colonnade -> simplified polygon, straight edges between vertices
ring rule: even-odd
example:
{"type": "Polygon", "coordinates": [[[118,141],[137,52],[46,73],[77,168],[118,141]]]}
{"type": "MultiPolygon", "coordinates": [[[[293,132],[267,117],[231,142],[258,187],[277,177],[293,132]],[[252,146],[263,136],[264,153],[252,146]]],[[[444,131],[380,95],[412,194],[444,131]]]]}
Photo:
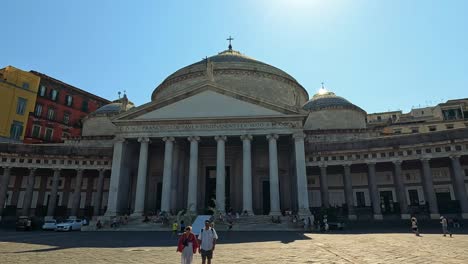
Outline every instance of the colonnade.
{"type": "MultiPolygon", "coordinates": [[[[32,201],[37,171],[37,168],[28,168],[28,173],[26,183],[26,187],[22,209],[20,214],[26,216],[30,215],[32,201]]],[[[51,188],[46,217],[53,218],[55,214],[59,182],[62,169],[58,168],[51,169],[53,173],[51,188]]],[[[83,174],[84,169],[76,169],[75,182],[74,190],[72,200],[72,205],[70,213],[70,216],[77,216],[81,200],[81,193],[83,174]]],[[[98,169],[99,173],[96,192],[96,198],[94,201],[94,215],[98,215],[100,207],[101,209],[105,173],[105,169],[98,169]]],[[[4,172],[1,178],[0,193],[0,205],[5,204],[6,195],[8,190],[8,186],[10,179],[12,167],[3,167],[4,172]]],[[[0,217],[2,215],[4,207],[0,206],[0,217]]]]}
{"type": "MultiPolygon", "coordinates": [[[[460,161],[460,156],[454,155],[450,157],[453,174],[452,182],[454,189],[456,198],[460,201],[460,207],[463,218],[468,218],[468,197],[465,185],[463,170],[460,161]]],[[[422,170],[422,183],[431,218],[436,219],[440,217],[434,185],[433,177],[430,165],[430,158],[425,157],[420,159],[422,170]]],[[[380,203],[380,194],[377,186],[376,171],[376,161],[366,162],[367,168],[368,186],[374,219],[379,220],[383,219],[380,203]]],[[[393,177],[396,195],[397,200],[400,206],[401,216],[404,220],[410,218],[408,203],[406,197],[406,192],[402,177],[402,161],[392,161],[394,169],[393,177]]],[[[350,219],[357,219],[354,206],[353,189],[351,173],[351,164],[343,164],[343,179],[345,195],[345,201],[348,208],[348,215],[350,219]]],[[[327,164],[320,164],[320,187],[322,206],[326,208],[329,206],[329,195],[327,175],[327,164]]]]}
{"type": "MultiPolygon", "coordinates": [[[[306,215],[310,214],[308,197],[304,145],[304,134],[293,135],[295,147],[297,185],[298,189],[298,205],[300,213],[306,215]]],[[[267,134],[266,138],[268,142],[269,152],[270,211],[270,215],[281,215],[279,189],[277,141],[280,135],[274,134],[267,134]]],[[[243,195],[242,210],[253,216],[252,195],[252,166],[251,143],[254,138],[251,134],[241,135],[243,159],[242,173],[243,180],[242,191],[243,195]]],[[[133,215],[140,216],[144,213],[147,175],[148,149],[150,138],[142,137],[137,139],[140,144],[140,154],[138,168],[138,174],[136,186],[136,196],[133,215]]],[[[218,211],[225,212],[225,198],[226,194],[225,185],[226,178],[225,171],[225,144],[229,137],[222,135],[212,137],[216,142],[216,207],[218,211]]],[[[198,158],[198,144],[201,138],[197,136],[190,136],[186,138],[190,143],[190,151],[187,207],[191,211],[196,212],[199,208],[197,200],[198,158]]],[[[165,143],[161,203],[161,211],[171,212],[171,199],[170,190],[172,178],[174,137],[163,137],[164,145],[165,143]]],[[[112,170],[107,216],[116,215],[118,211],[118,193],[119,187],[122,156],[122,149],[123,139],[114,144],[114,158],[112,170]]]]}

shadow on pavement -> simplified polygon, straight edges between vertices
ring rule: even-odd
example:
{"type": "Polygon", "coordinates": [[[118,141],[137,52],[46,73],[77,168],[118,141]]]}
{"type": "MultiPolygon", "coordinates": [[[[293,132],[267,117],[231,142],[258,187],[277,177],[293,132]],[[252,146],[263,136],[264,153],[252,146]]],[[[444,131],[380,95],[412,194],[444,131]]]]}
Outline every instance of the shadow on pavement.
{"type": "MultiPolygon", "coordinates": [[[[64,233],[39,231],[25,232],[0,232],[0,242],[29,244],[47,246],[39,249],[27,250],[19,250],[11,253],[46,252],[74,248],[128,248],[151,247],[172,247],[176,248],[178,239],[177,237],[173,236],[168,232],[108,232],[104,231],[96,232],[76,232],[64,233]]],[[[265,242],[276,242],[286,244],[301,240],[311,240],[311,238],[302,233],[294,232],[218,232],[219,239],[217,243],[222,244],[254,243],[265,242]]]]}

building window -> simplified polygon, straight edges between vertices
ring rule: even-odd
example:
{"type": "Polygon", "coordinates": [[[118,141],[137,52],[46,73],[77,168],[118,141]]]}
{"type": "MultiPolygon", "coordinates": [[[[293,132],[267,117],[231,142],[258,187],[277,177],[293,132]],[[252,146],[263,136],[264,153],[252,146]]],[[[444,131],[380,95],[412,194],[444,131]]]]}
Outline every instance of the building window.
{"type": "Polygon", "coordinates": [[[380,121],[381,121],[381,116],[377,116],[377,120],[380,121]]]}
{"type": "Polygon", "coordinates": [[[27,99],[19,97],[18,97],[16,113],[19,115],[24,115],[25,109],[26,109],[27,99]]]}
{"type": "Polygon", "coordinates": [[[54,120],[55,116],[55,110],[53,108],[49,108],[47,114],[47,118],[50,120],[54,120]]]}
{"type": "Polygon", "coordinates": [[[69,124],[70,117],[69,113],[64,113],[63,118],[63,123],[65,124],[69,124]]]}
{"type": "Polygon", "coordinates": [[[394,134],[401,134],[402,130],[401,132],[401,129],[394,129],[394,134]]]}
{"type": "Polygon", "coordinates": [[[54,89],[52,89],[50,93],[50,99],[53,101],[57,101],[58,97],[58,91],[54,89]]]}
{"type": "Polygon", "coordinates": [[[44,138],[47,141],[52,141],[53,131],[53,129],[51,128],[46,128],[44,138]]]}
{"type": "Polygon", "coordinates": [[[67,95],[65,99],[65,102],[67,106],[71,107],[73,102],[73,97],[71,95],[67,95]]]}
{"type": "Polygon", "coordinates": [[[10,133],[10,137],[13,139],[20,140],[21,136],[23,132],[23,124],[22,122],[14,121],[13,122],[11,126],[10,133]]]}
{"type": "Polygon", "coordinates": [[[452,124],[446,124],[446,128],[449,129],[453,129],[454,127],[454,125],[452,124]]]}
{"type": "Polygon", "coordinates": [[[43,107],[41,104],[36,104],[34,115],[37,117],[40,117],[42,115],[42,111],[43,107]]]}
{"type": "Polygon", "coordinates": [[[24,89],[29,89],[29,83],[27,82],[23,82],[22,87],[24,89]]]}
{"type": "Polygon", "coordinates": [[[83,100],[82,105],[82,111],[84,112],[88,112],[88,101],[87,100],[83,100]]]}
{"type": "Polygon", "coordinates": [[[437,126],[429,126],[428,128],[430,129],[428,130],[432,132],[437,130],[436,127],[437,126]]]}
{"type": "Polygon", "coordinates": [[[33,125],[32,132],[32,137],[35,138],[39,138],[40,136],[41,126],[35,125],[33,125]]]}
{"type": "Polygon", "coordinates": [[[419,132],[419,128],[417,127],[412,127],[411,129],[411,133],[418,133],[419,132]]]}
{"type": "Polygon", "coordinates": [[[364,192],[358,191],[357,193],[356,191],[356,195],[357,207],[365,207],[365,196],[364,192]]]}
{"type": "Polygon", "coordinates": [[[43,85],[41,85],[39,89],[39,95],[43,97],[46,95],[47,88],[43,85]]]}

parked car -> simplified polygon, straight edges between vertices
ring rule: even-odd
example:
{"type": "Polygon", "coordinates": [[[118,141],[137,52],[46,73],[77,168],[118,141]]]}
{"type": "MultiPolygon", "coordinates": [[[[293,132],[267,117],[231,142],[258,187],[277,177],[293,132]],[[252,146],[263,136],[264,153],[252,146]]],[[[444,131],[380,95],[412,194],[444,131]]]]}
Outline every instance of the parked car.
{"type": "Polygon", "coordinates": [[[57,225],[57,224],[56,220],[52,219],[53,220],[46,220],[42,226],[42,229],[45,230],[55,230],[57,225]]]}
{"type": "Polygon", "coordinates": [[[24,216],[19,216],[16,222],[16,230],[19,231],[19,230],[30,231],[32,230],[32,220],[30,217],[24,216]]]}
{"type": "Polygon", "coordinates": [[[82,224],[82,220],[80,219],[69,219],[64,222],[60,223],[56,225],[55,231],[68,231],[77,230],[81,230],[82,224]]]}

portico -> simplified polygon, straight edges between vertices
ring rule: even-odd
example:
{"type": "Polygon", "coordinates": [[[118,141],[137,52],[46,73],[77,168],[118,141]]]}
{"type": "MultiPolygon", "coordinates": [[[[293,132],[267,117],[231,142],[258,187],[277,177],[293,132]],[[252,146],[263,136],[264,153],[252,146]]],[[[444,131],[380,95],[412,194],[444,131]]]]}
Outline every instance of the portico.
{"type": "MultiPolygon", "coordinates": [[[[270,205],[269,215],[280,215],[282,210],[300,205],[302,214],[309,214],[307,190],[303,189],[300,193],[294,192],[289,183],[298,182],[298,188],[306,188],[304,141],[301,130],[300,116],[274,118],[282,122],[273,122],[271,117],[260,119],[223,120],[196,122],[189,124],[183,124],[181,119],[172,125],[155,122],[149,123],[122,121],[121,133],[115,143],[113,164],[117,171],[125,172],[137,168],[138,174],[123,176],[132,178],[126,188],[114,188],[109,195],[109,206],[106,215],[123,213],[127,210],[123,205],[129,204],[131,214],[140,215],[160,210],[174,213],[182,209],[188,209],[202,214],[209,210],[210,201],[208,181],[215,181],[215,202],[216,210],[223,212],[230,210],[237,212],[246,212],[251,215],[264,213],[262,205],[270,205]],[[304,170],[291,174],[290,155],[299,157],[298,164],[303,164],[304,170]],[[118,197],[123,197],[122,193],[132,193],[135,198],[128,196],[128,201],[119,201],[118,197]],[[173,181],[177,181],[174,197],[170,192],[173,181]],[[269,190],[262,189],[264,182],[269,182],[269,190]],[[174,144],[178,145],[178,155],[174,153],[174,144]],[[288,147],[292,144],[296,146],[295,153],[288,147]],[[127,160],[138,161],[137,164],[129,164],[127,160]],[[215,175],[210,175],[210,168],[214,168],[215,175]],[[179,170],[172,169],[174,162],[179,170]],[[139,153],[138,158],[131,153],[139,153]],[[171,200],[176,196],[176,201],[171,200]]],[[[111,177],[111,187],[119,179],[111,177]]]]}

